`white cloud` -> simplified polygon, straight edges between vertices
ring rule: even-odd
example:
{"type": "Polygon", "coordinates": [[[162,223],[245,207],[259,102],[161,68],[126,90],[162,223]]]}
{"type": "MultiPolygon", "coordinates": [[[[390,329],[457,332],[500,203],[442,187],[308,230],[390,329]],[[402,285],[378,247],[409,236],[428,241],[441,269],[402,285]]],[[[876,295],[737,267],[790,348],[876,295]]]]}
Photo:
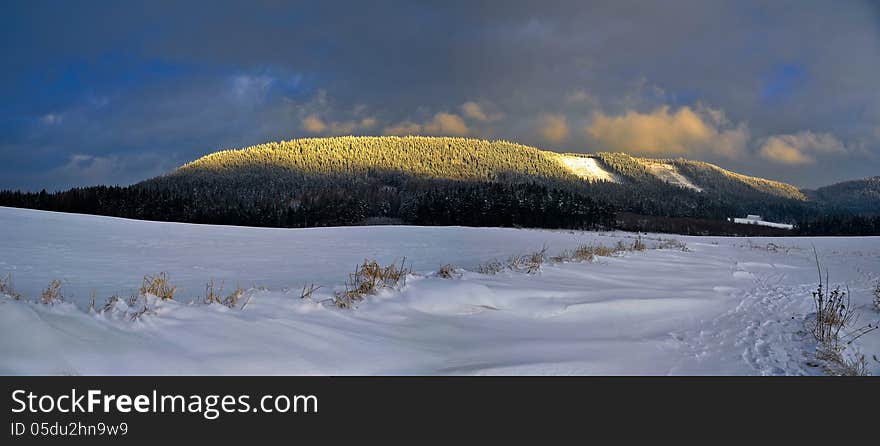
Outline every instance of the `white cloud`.
{"type": "Polygon", "coordinates": [[[649,155],[674,155],[715,154],[731,158],[737,158],[743,154],[749,139],[749,131],[744,124],[733,127],[725,120],[723,112],[702,106],[693,109],[685,106],[671,112],[669,106],[662,106],[648,113],[630,111],[618,116],[610,116],[600,112],[595,112],[591,123],[586,129],[589,136],[599,143],[602,150],[610,150],[649,155]]]}
{"type": "Polygon", "coordinates": [[[762,142],[760,149],[760,155],[769,160],[780,163],[793,165],[814,163],[818,154],[837,154],[846,152],[846,148],[843,143],[830,133],[816,133],[809,131],[802,131],[794,134],[775,135],[767,138],[762,142]]]}

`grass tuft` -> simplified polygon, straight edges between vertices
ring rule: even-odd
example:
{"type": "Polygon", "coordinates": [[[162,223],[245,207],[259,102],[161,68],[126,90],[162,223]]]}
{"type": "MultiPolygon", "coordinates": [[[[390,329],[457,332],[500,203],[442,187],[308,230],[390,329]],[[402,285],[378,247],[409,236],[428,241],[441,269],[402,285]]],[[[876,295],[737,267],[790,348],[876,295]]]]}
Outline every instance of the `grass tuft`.
{"type": "Polygon", "coordinates": [[[875,287],[873,291],[873,305],[875,310],[880,311],[880,281],[878,281],[875,286],[875,287]]]}
{"type": "Polygon", "coordinates": [[[245,290],[238,285],[235,290],[224,298],[222,295],[223,286],[222,282],[218,289],[215,289],[215,284],[213,278],[210,281],[206,283],[205,294],[203,301],[206,304],[210,304],[214,303],[224,305],[230,308],[235,308],[245,291],[245,290]]]}
{"type": "Polygon", "coordinates": [[[385,267],[380,266],[378,262],[365,259],[362,263],[356,267],[354,272],[349,275],[345,290],[334,294],[334,302],[337,307],[348,309],[353,308],[354,304],[362,300],[368,295],[376,294],[382,288],[396,288],[405,285],[405,278],[411,271],[405,267],[405,257],[399,267],[393,263],[385,267]]]}
{"type": "Polygon", "coordinates": [[[316,287],[313,283],[308,285],[304,284],[301,292],[300,299],[310,299],[314,292],[323,287],[319,286],[316,287]]]}
{"type": "Polygon", "coordinates": [[[153,276],[144,276],[143,283],[139,291],[141,295],[152,295],[164,300],[173,300],[175,291],[177,287],[169,284],[168,274],[161,272],[153,276]]]}
{"type": "Polygon", "coordinates": [[[447,264],[440,267],[436,274],[438,277],[446,279],[456,279],[461,277],[462,275],[454,265],[451,264],[447,264]]]}
{"type": "Polygon", "coordinates": [[[7,275],[3,277],[0,277],[0,293],[8,296],[15,300],[20,300],[23,298],[21,294],[15,292],[11,273],[7,273],[7,275]]]}
{"type": "Polygon", "coordinates": [[[63,302],[63,298],[60,292],[61,286],[62,284],[60,280],[56,279],[51,281],[47,288],[42,292],[41,297],[41,303],[45,305],[51,305],[63,302]]]}
{"type": "Polygon", "coordinates": [[[859,338],[879,328],[877,325],[871,324],[860,326],[855,326],[858,316],[851,302],[851,294],[848,286],[845,291],[838,286],[831,290],[829,274],[826,269],[824,282],[818,255],[814,246],[814,254],[816,261],[819,283],[816,290],[811,293],[814,302],[815,316],[812,322],[812,334],[819,343],[817,358],[824,363],[826,372],[833,375],[869,375],[864,355],[858,355],[854,358],[848,358],[844,353],[846,347],[859,338]]]}

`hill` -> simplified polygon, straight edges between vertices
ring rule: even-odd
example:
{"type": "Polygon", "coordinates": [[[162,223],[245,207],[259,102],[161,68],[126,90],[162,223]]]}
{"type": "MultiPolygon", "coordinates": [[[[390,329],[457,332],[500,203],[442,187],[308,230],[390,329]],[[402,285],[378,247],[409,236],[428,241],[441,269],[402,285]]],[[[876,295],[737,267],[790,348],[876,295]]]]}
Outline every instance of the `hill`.
{"type": "Polygon", "coordinates": [[[807,191],[811,198],[830,208],[834,208],[848,212],[869,215],[880,215],[880,176],[875,176],[862,179],[842,182],[820,188],[814,191],[807,191]]]}
{"type": "Polygon", "coordinates": [[[389,223],[433,225],[506,226],[581,228],[614,226],[618,213],[656,217],[720,221],[732,216],[759,213],[769,220],[794,223],[817,219],[824,203],[788,184],[739,174],[702,161],[641,158],[621,153],[561,154],[510,142],[448,137],[349,137],[297,139],[211,153],[162,176],[127,187],[104,187],[80,188],[54,194],[0,193],[0,205],[88,213],[155,220],[238,225],[292,227],[389,223]]]}

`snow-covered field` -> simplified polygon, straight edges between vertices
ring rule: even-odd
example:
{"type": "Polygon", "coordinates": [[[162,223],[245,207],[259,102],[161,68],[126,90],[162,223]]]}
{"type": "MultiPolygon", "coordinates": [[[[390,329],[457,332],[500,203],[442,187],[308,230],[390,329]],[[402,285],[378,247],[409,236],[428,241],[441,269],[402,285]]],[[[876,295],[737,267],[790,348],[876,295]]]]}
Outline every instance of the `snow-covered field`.
{"type": "MultiPolygon", "coordinates": [[[[864,324],[879,320],[880,314],[871,309],[871,289],[880,277],[880,237],[842,238],[740,238],[645,235],[649,249],[660,244],[659,237],[681,239],[689,249],[652,249],[584,262],[545,264],[539,274],[508,272],[486,275],[465,271],[460,279],[444,279],[431,274],[447,262],[470,270],[486,260],[548,248],[549,255],[587,243],[611,246],[621,240],[631,244],[635,234],[485,228],[388,226],[308,229],[268,229],[147,222],[102,217],[0,208],[0,275],[12,273],[15,290],[35,299],[52,279],[62,279],[62,293],[69,303],[51,306],[0,298],[0,374],[749,374],[822,374],[814,364],[815,343],[804,328],[817,280],[812,245],[816,247],[835,284],[849,285],[864,324]],[[341,310],[320,301],[342,287],[348,275],[364,257],[388,263],[405,257],[415,272],[400,291],[387,290],[360,303],[355,310],[341,310]],[[116,292],[125,297],[136,291],[144,275],[165,271],[178,287],[175,301],[158,303],[156,312],[131,322],[119,312],[92,314],[85,311],[92,290],[100,301],[116,292]],[[207,279],[248,288],[246,308],[199,304],[207,279]],[[300,300],[300,290],[306,282],[322,286],[311,299],[300,300]]],[[[880,330],[859,339],[848,351],[880,356],[880,330]]],[[[877,375],[880,363],[869,358],[868,365],[877,375]]]]}

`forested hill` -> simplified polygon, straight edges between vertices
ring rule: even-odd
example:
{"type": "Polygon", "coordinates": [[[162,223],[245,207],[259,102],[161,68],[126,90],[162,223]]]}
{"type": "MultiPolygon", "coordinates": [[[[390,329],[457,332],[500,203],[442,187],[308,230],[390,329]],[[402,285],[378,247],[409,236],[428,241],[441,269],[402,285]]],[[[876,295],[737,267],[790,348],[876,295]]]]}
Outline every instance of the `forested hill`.
{"type": "Polygon", "coordinates": [[[813,191],[806,191],[812,199],[822,203],[827,207],[865,215],[880,215],[880,175],[857,180],[846,181],[823,187],[813,191]]]}
{"type": "Polygon", "coordinates": [[[619,153],[561,154],[504,141],[435,137],[339,137],[298,139],[212,153],[166,174],[132,186],[79,188],[53,194],[0,193],[0,205],[170,221],[288,227],[362,224],[389,222],[431,225],[511,226],[581,228],[613,226],[620,212],[647,216],[715,220],[757,212],[771,220],[796,223],[814,220],[823,213],[822,205],[788,184],[738,174],[707,163],[680,159],[646,159],[619,153]]]}

